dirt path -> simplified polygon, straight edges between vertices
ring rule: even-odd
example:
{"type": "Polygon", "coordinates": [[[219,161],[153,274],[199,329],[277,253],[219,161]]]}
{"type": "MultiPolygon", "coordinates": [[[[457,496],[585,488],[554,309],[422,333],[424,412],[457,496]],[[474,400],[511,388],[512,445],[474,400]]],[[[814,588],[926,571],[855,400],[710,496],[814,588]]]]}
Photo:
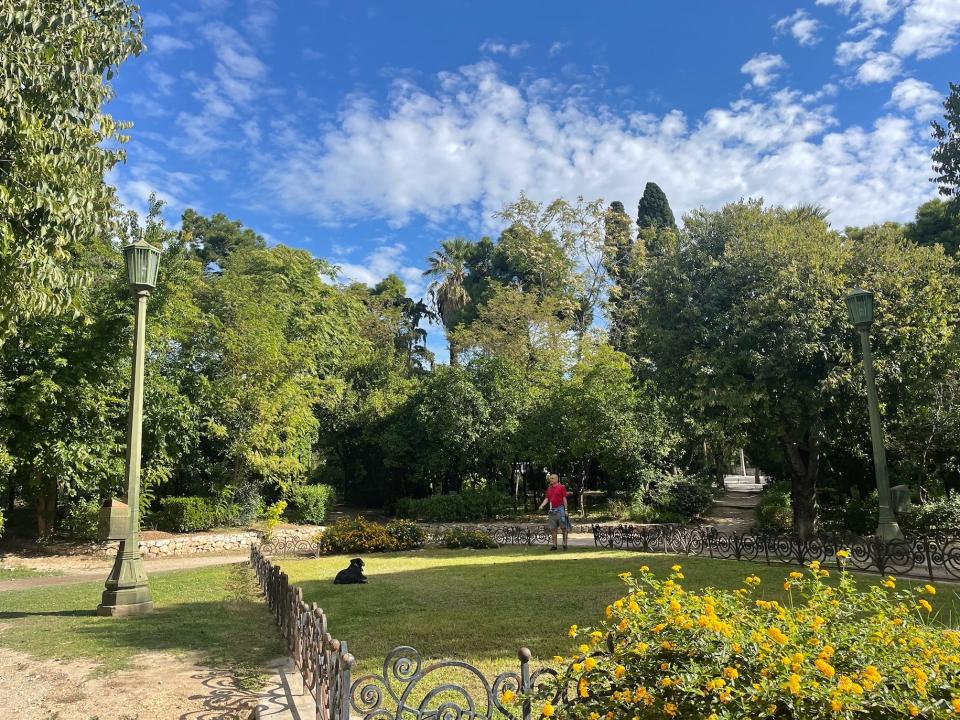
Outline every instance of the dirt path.
{"type": "MultiPolygon", "coordinates": [[[[70,584],[106,578],[112,565],[112,560],[97,558],[70,556],[22,557],[8,555],[3,558],[4,564],[30,568],[35,570],[60,572],[60,575],[30,577],[0,582],[0,592],[70,584]]],[[[203,555],[186,556],[143,561],[148,574],[178,570],[197,568],[241,562],[249,559],[249,554],[236,554],[222,555],[207,554],[203,555]]]]}
{"type": "Polygon", "coordinates": [[[197,656],[148,653],[136,656],[132,669],[98,676],[95,664],[78,661],[67,663],[51,660],[41,661],[16,651],[0,647],[0,685],[2,689],[4,717],[20,720],[230,720],[250,717],[260,698],[274,691],[270,688],[263,692],[251,692],[238,687],[228,670],[203,666],[197,656]]]}

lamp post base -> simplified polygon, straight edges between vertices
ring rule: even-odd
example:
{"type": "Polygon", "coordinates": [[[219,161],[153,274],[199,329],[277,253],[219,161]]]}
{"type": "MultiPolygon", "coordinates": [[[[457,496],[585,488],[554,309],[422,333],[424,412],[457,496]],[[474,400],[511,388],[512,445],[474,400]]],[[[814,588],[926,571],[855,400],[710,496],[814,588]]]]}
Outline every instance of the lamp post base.
{"type": "Polygon", "coordinates": [[[895,521],[888,522],[879,524],[876,533],[879,538],[886,542],[897,540],[904,540],[904,536],[899,527],[898,523],[895,521]]]}
{"type": "Polygon", "coordinates": [[[97,616],[128,616],[145,614],[153,610],[153,604],[147,578],[139,551],[138,543],[130,540],[121,542],[113,567],[106,581],[100,604],[97,608],[97,616]],[[137,549],[127,551],[127,545],[137,549]]]}

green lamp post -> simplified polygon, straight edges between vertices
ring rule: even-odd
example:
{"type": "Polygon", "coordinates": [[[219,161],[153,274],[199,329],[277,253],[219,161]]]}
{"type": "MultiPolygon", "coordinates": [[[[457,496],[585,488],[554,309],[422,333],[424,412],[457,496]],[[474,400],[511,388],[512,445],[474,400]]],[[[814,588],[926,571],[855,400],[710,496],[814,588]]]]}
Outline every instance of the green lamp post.
{"type": "Polygon", "coordinates": [[[153,605],[147,579],[139,549],[139,500],[143,398],[145,337],[147,298],[156,284],[160,252],[142,239],[123,248],[128,282],[136,307],[134,338],[134,350],[129,401],[126,464],[127,504],[111,499],[100,509],[101,534],[110,539],[119,539],[120,543],[113,567],[107,579],[97,614],[109,616],[129,616],[151,612],[153,605]]]}
{"type": "Polygon", "coordinates": [[[889,482],[878,400],[869,333],[874,317],[874,296],[872,292],[856,287],[846,298],[849,319],[860,335],[866,384],[877,489],[879,502],[879,512],[877,536],[886,541],[904,539],[891,508],[889,482]]]}

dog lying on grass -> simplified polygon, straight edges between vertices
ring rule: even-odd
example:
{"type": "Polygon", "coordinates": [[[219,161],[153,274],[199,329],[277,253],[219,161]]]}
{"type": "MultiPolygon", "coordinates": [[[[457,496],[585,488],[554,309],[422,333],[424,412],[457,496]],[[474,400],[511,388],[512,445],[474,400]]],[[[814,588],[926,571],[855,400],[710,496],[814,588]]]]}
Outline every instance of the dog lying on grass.
{"type": "Polygon", "coordinates": [[[360,558],[353,558],[348,567],[338,572],[334,580],[334,584],[359,584],[369,582],[363,573],[364,561],[360,558]]]}

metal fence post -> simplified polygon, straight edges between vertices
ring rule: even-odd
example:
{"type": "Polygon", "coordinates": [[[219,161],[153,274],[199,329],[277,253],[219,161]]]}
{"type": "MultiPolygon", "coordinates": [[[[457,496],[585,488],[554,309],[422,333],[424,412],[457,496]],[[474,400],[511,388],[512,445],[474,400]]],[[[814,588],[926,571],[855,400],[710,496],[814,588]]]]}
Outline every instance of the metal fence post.
{"type": "Polygon", "coordinates": [[[522,720],[531,720],[531,705],[530,694],[532,690],[531,686],[530,677],[529,662],[532,656],[531,651],[525,647],[521,647],[518,652],[518,656],[520,663],[520,693],[522,697],[522,720]]]}

